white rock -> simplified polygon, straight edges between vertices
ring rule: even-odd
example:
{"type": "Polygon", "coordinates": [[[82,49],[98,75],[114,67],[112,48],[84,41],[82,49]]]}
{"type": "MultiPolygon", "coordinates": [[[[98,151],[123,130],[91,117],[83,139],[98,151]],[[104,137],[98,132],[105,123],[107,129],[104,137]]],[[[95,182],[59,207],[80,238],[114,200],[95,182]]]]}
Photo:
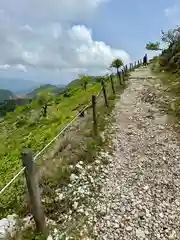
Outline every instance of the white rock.
{"type": "Polygon", "coordinates": [[[61,192],[60,191],[62,190],[58,189],[56,190],[57,198],[56,199],[61,201],[62,200],[64,199],[64,194],[61,192]]]}
{"type": "Polygon", "coordinates": [[[74,202],[72,206],[72,207],[76,210],[78,206],[78,202],[74,202]]]}
{"type": "Polygon", "coordinates": [[[148,190],[149,188],[149,186],[147,184],[145,187],[144,185],[144,190],[148,190]]]}
{"type": "Polygon", "coordinates": [[[85,209],[81,208],[76,211],[79,213],[84,213],[84,210],[85,209]]]}
{"type": "Polygon", "coordinates": [[[78,163],[77,165],[76,163],[76,168],[77,168],[81,170],[83,169],[82,165],[78,163]]]}
{"type": "Polygon", "coordinates": [[[27,217],[23,218],[23,228],[25,229],[30,227],[31,225],[32,227],[33,221],[33,216],[25,216],[27,217]]]}
{"type": "Polygon", "coordinates": [[[134,229],[130,226],[129,226],[125,228],[127,229],[126,230],[129,232],[133,230],[134,229]]]}
{"type": "Polygon", "coordinates": [[[120,228],[119,227],[119,224],[117,223],[116,223],[112,226],[116,229],[120,228]]]}
{"type": "Polygon", "coordinates": [[[73,170],[72,169],[75,167],[73,165],[69,165],[69,169],[73,170]]]}
{"type": "Polygon", "coordinates": [[[48,236],[47,240],[57,240],[61,239],[60,236],[61,238],[60,234],[56,228],[55,228],[52,234],[48,236]]]}
{"type": "Polygon", "coordinates": [[[49,235],[47,239],[48,240],[53,240],[53,239],[52,235],[49,235]]]}
{"type": "Polygon", "coordinates": [[[104,132],[102,132],[101,134],[100,132],[100,137],[103,143],[104,142],[105,142],[106,139],[105,138],[104,132]]]}
{"type": "Polygon", "coordinates": [[[136,229],[136,234],[137,238],[144,239],[145,238],[145,234],[144,231],[143,231],[140,229],[136,229]]]}
{"type": "Polygon", "coordinates": [[[101,163],[101,161],[100,160],[96,160],[95,163],[95,164],[100,165],[101,163]]]}
{"type": "Polygon", "coordinates": [[[8,215],[7,218],[1,219],[0,222],[0,239],[7,239],[7,238],[9,235],[12,236],[16,228],[17,222],[17,217],[19,217],[15,214],[11,215],[8,215]]]}
{"type": "Polygon", "coordinates": [[[180,203],[177,198],[175,201],[175,203],[178,207],[180,204],[180,203]]]}
{"type": "Polygon", "coordinates": [[[169,236],[169,240],[173,240],[176,239],[176,232],[173,230],[171,234],[169,236]]]}
{"type": "Polygon", "coordinates": [[[78,176],[72,173],[70,177],[70,181],[74,181],[78,179],[78,176]]]}

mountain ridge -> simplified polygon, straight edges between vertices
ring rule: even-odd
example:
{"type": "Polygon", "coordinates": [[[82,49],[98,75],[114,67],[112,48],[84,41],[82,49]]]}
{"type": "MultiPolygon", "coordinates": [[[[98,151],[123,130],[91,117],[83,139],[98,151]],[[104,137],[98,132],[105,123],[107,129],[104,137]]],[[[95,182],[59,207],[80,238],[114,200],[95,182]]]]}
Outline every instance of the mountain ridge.
{"type": "Polygon", "coordinates": [[[15,79],[9,78],[0,78],[0,89],[5,89],[10,91],[16,94],[21,93],[27,93],[40,86],[41,84],[41,83],[30,80],[26,80],[14,78],[15,79]]]}

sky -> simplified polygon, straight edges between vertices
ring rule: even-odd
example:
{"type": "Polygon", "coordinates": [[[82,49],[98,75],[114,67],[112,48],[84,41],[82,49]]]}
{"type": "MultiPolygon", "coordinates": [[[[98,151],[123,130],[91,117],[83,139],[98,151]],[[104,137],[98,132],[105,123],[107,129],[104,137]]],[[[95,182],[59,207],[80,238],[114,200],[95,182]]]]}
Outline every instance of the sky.
{"type": "Polygon", "coordinates": [[[33,0],[0,0],[0,79],[4,77],[36,81],[41,83],[64,84],[70,81],[80,73],[94,75],[104,74],[114,58],[121,58],[126,64],[141,58],[146,51],[145,46],[147,42],[160,40],[160,35],[161,29],[165,30],[174,27],[180,23],[180,0],[161,0],[151,1],[139,0],[137,1],[131,0],[33,0]]]}

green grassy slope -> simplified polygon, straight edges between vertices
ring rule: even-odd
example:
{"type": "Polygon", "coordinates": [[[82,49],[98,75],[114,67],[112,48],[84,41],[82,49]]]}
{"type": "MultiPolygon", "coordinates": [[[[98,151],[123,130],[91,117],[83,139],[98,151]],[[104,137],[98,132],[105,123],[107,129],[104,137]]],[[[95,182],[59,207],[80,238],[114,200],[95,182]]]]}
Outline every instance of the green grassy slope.
{"type": "MultiPolygon", "coordinates": [[[[49,103],[48,112],[46,119],[40,116],[41,107],[36,100],[29,104],[19,107],[12,113],[8,113],[5,117],[4,121],[0,123],[0,163],[0,189],[21,169],[20,150],[23,148],[30,148],[36,153],[42,149],[58,132],[58,131],[74,117],[82,107],[88,103],[91,98],[91,95],[97,93],[101,87],[99,83],[94,82],[88,84],[86,92],[82,87],[80,82],[76,81],[76,87],[72,87],[67,89],[65,94],[53,95],[53,97],[49,103]]],[[[7,210],[11,212],[18,209],[19,205],[19,198],[24,190],[23,186],[21,187],[22,182],[18,181],[10,187],[0,198],[0,213],[7,213],[7,210]]]]}
{"type": "Polygon", "coordinates": [[[26,94],[26,96],[31,97],[35,97],[39,94],[46,93],[59,93],[63,91],[64,87],[62,86],[63,87],[58,87],[54,85],[48,84],[47,84],[40,86],[41,87],[35,89],[31,92],[26,94]]]}

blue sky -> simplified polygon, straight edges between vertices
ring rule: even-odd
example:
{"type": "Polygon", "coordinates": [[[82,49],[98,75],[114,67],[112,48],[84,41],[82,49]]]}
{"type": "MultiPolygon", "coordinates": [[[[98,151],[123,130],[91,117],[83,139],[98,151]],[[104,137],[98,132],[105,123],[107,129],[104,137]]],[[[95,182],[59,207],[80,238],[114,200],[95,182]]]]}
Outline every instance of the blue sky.
{"type": "MultiPolygon", "coordinates": [[[[172,9],[176,8],[180,12],[180,5],[177,0],[172,1],[164,0],[150,1],[140,0],[136,1],[130,0],[122,1],[118,0],[114,0],[103,6],[103,11],[99,12],[98,17],[99,21],[94,20],[90,25],[94,29],[93,33],[94,39],[102,40],[113,46],[117,48],[123,48],[129,53],[133,60],[139,58],[141,58],[144,53],[144,47],[147,42],[151,40],[154,41],[160,39],[160,33],[161,29],[168,29],[175,26],[180,22],[177,16],[173,16],[167,17],[165,10],[168,9],[172,9]]],[[[173,11],[171,15],[174,15],[173,11]]]]}
{"type": "Polygon", "coordinates": [[[145,52],[144,46],[149,41],[155,41],[160,39],[160,33],[161,29],[165,30],[176,26],[180,21],[180,2],[176,0],[162,0],[150,1],[140,0],[136,1],[130,0],[45,0],[0,0],[0,77],[21,78],[36,81],[43,83],[47,82],[55,84],[65,84],[80,73],[89,74],[104,74],[109,65],[113,59],[118,57],[122,58],[125,63],[136,60],[142,57],[145,52]]]}

